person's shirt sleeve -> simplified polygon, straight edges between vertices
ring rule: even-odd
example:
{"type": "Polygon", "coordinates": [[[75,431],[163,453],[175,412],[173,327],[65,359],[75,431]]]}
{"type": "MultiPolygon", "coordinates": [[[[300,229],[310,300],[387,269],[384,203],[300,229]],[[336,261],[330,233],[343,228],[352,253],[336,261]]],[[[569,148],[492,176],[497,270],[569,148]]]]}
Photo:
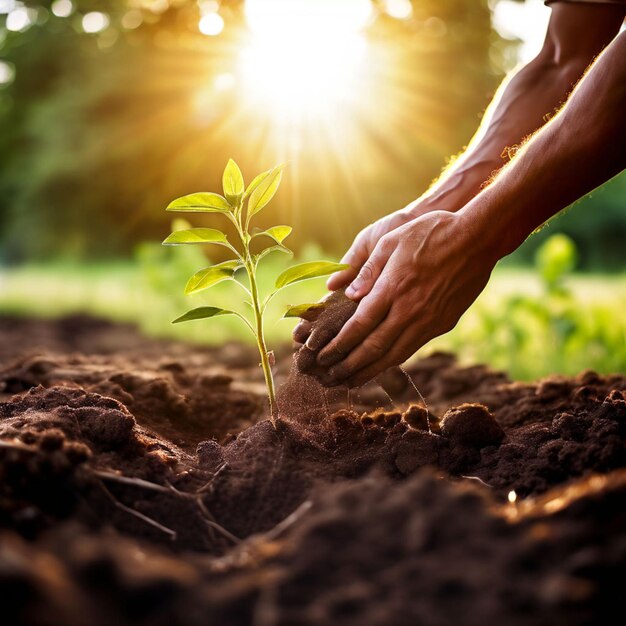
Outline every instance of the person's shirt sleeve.
{"type": "Polygon", "coordinates": [[[626,0],[545,0],[545,4],[548,5],[554,4],[558,2],[564,2],[580,4],[611,4],[622,5],[626,6],[626,0]]]}

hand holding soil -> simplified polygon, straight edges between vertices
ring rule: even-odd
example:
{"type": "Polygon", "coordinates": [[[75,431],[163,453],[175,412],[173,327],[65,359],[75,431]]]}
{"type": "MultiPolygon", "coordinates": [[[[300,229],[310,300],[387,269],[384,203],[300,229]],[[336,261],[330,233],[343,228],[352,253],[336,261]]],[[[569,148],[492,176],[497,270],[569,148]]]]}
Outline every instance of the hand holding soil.
{"type": "MultiPolygon", "coordinates": [[[[316,375],[327,385],[360,386],[390,367],[402,363],[431,339],[450,330],[483,289],[497,260],[489,249],[477,243],[479,226],[464,215],[436,211],[409,222],[382,237],[357,277],[345,291],[346,295],[358,303],[353,314],[347,315],[352,308],[344,304],[341,314],[321,318],[306,340],[306,351],[300,358],[306,361],[306,369],[314,370],[308,361],[313,353],[317,354],[316,375]]],[[[295,334],[296,338],[305,339],[310,326],[300,325],[295,334]]]]}

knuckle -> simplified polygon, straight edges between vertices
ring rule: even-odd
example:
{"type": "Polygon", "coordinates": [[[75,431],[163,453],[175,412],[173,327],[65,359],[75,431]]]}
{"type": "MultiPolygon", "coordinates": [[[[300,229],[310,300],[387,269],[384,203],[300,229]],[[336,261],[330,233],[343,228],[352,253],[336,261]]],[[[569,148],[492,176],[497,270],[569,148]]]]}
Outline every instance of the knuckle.
{"type": "Polygon", "coordinates": [[[369,328],[371,324],[371,319],[368,315],[364,314],[356,315],[350,320],[350,326],[353,331],[357,333],[361,333],[366,332],[369,328]]]}
{"type": "Polygon", "coordinates": [[[334,335],[331,341],[328,342],[325,348],[326,351],[331,352],[335,355],[342,355],[349,351],[349,347],[350,337],[343,332],[345,327],[340,327],[334,335]]]}
{"type": "Polygon", "coordinates": [[[381,357],[387,352],[387,348],[386,344],[382,339],[378,338],[370,338],[364,342],[364,346],[369,354],[377,357],[381,357]]]}
{"type": "Polygon", "coordinates": [[[371,281],[374,275],[374,268],[372,263],[373,262],[369,261],[364,264],[359,273],[359,279],[363,281],[367,282],[371,281]]]}
{"type": "Polygon", "coordinates": [[[359,232],[355,238],[351,246],[350,250],[357,256],[361,254],[362,249],[366,247],[366,243],[369,237],[369,226],[359,232]]]}
{"type": "Polygon", "coordinates": [[[344,256],[341,262],[352,264],[352,265],[357,264],[360,262],[363,256],[363,252],[364,244],[357,237],[344,256]]]}
{"type": "Polygon", "coordinates": [[[378,244],[380,249],[383,253],[388,253],[392,251],[396,246],[394,239],[389,235],[387,234],[380,239],[378,244]]]}

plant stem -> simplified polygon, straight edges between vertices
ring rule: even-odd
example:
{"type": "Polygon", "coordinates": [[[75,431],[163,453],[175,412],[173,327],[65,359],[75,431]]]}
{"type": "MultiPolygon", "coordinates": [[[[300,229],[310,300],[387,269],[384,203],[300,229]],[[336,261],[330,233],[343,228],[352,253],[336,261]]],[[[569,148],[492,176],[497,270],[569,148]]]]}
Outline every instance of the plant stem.
{"type": "Polygon", "coordinates": [[[264,335],[263,320],[261,308],[259,300],[258,288],[254,271],[254,265],[252,264],[248,253],[246,261],[246,268],[249,277],[252,296],[252,300],[255,319],[256,333],[256,337],[266,384],[268,395],[271,419],[274,423],[278,417],[273,377],[264,335]]]}
{"type": "Polygon", "coordinates": [[[274,382],[267,348],[264,335],[263,315],[264,306],[260,301],[258,287],[256,280],[256,265],[251,256],[249,246],[250,239],[247,226],[244,228],[242,217],[242,206],[240,205],[236,214],[236,218],[232,220],[236,227],[243,247],[243,263],[248,276],[254,316],[254,331],[265,380],[269,403],[271,421],[275,423],[278,417],[274,382]]]}

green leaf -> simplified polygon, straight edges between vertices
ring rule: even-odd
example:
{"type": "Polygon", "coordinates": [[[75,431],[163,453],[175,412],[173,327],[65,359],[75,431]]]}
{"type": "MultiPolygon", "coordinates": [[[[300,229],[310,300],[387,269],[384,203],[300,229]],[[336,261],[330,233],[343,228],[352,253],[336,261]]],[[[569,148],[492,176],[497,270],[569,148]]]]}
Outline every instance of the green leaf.
{"type": "Polygon", "coordinates": [[[201,270],[195,273],[188,281],[184,291],[187,296],[209,288],[225,280],[232,279],[236,270],[241,266],[241,262],[237,260],[231,260],[201,270]]]}
{"type": "Polygon", "coordinates": [[[251,194],[248,201],[248,220],[268,204],[276,192],[281,181],[284,165],[279,165],[272,169],[268,174],[258,185],[251,194]]]}
{"type": "Polygon", "coordinates": [[[195,308],[172,321],[172,324],[188,321],[209,318],[222,315],[236,314],[235,312],[217,307],[207,306],[195,308]]]}
{"type": "Polygon", "coordinates": [[[349,264],[343,264],[327,261],[318,261],[303,263],[289,268],[280,274],[276,280],[275,287],[280,290],[284,287],[293,283],[309,279],[328,275],[349,268],[349,264]]]}
{"type": "Polygon", "coordinates": [[[266,177],[270,174],[271,170],[267,170],[257,175],[249,185],[246,190],[243,197],[244,199],[250,196],[250,195],[266,177]]]}
{"type": "Polygon", "coordinates": [[[296,317],[300,318],[304,315],[318,309],[325,309],[325,304],[317,302],[319,303],[311,303],[303,304],[292,306],[284,313],[283,318],[292,318],[296,317]]]}
{"type": "Polygon", "coordinates": [[[224,197],[218,194],[209,192],[203,192],[199,193],[195,193],[183,196],[171,202],[166,209],[168,211],[193,212],[211,212],[228,213],[232,211],[232,207],[224,197]]]}
{"type": "Polygon", "coordinates": [[[280,245],[275,245],[277,246],[272,246],[265,249],[259,253],[254,257],[255,261],[255,264],[258,264],[260,260],[270,253],[275,252],[282,252],[291,255],[294,253],[290,249],[284,246],[280,245]]]}
{"type": "Polygon", "coordinates": [[[281,244],[289,236],[293,229],[289,226],[283,225],[278,225],[280,226],[275,226],[263,231],[255,233],[252,237],[267,236],[273,239],[276,243],[281,244]]]}
{"type": "Polygon", "coordinates": [[[223,186],[224,194],[231,204],[236,205],[244,194],[244,180],[241,172],[234,160],[230,159],[229,160],[223,174],[223,186]]]}
{"type": "Polygon", "coordinates": [[[163,242],[164,245],[195,244],[214,243],[220,245],[228,245],[226,235],[217,229],[205,228],[193,228],[189,229],[178,230],[171,233],[163,242]]]}

